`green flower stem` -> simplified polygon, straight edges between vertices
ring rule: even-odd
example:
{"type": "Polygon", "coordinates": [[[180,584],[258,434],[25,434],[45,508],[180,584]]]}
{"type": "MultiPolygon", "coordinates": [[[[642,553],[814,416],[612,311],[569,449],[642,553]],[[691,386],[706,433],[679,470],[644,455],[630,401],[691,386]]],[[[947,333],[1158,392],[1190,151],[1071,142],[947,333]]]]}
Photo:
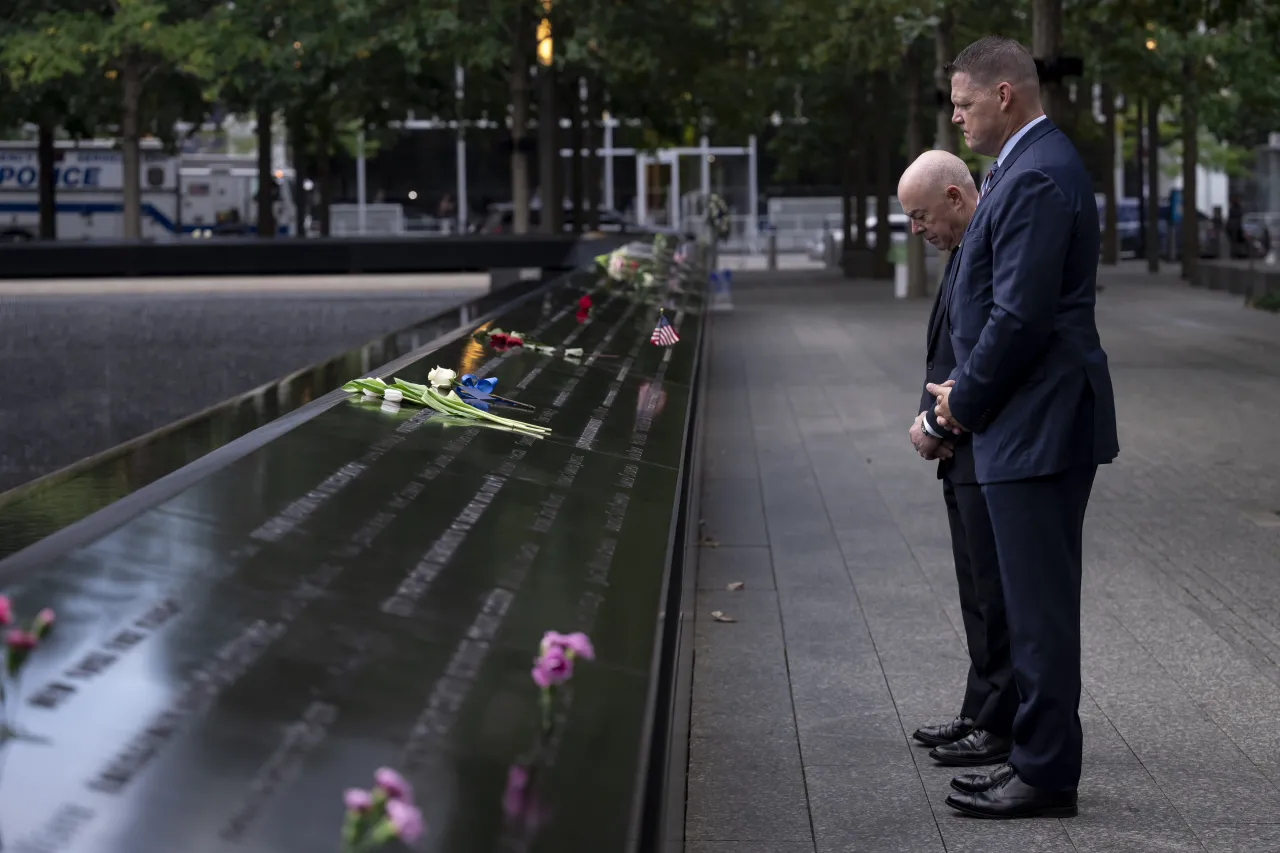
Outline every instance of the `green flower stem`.
{"type": "Polygon", "coordinates": [[[431,387],[396,378],[393,385],[388,385],[380,379],[366,378],[349,381],[342,389],[349,393],[369,391],[381,398],[388,388],[398,388],[404,395],[405,400],[425,406],[445,415],[483,421],[519,431],[541,435],[551,433],[550,428],[502,417],[476,408],[455,397],[448,396],[431,387]]]}
{"type": "Polygon", "coordinates": [[[482,420],[508,427],[540,434],[551,433],[550,428],[501,417],[478,409],[458,399],[448,397],[433,389],[428,389],[428,395],[435,402],[448,409],[447,413],[471,417],[475,419],[482,420]]]}
{"type": "Polygon", "coordinates": [[[342,386],[342,390],[351,393],[357,393],[367,390],[381,397],[385,391],[389,386],[380,379],[370,377],[353,380],[342,386]]]}

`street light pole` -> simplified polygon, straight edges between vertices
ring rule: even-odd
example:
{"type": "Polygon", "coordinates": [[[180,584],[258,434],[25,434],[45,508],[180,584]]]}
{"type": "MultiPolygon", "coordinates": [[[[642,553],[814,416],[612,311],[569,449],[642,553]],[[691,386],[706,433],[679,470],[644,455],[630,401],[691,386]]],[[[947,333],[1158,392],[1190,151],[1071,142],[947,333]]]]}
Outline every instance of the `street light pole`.
{"type": "Polygon", "coordinates": [[[549,234],[558,234],[561,230],[563,202],[559,179],[561,168],[558,140],[559,120],[556,106],[554,55],[551,16],[552,0],[542,0],[542,5],[546,16],[539,22],[537,47],[539,104],[538,126],[540,155],[539,168],[542,231],[549,234]]]}

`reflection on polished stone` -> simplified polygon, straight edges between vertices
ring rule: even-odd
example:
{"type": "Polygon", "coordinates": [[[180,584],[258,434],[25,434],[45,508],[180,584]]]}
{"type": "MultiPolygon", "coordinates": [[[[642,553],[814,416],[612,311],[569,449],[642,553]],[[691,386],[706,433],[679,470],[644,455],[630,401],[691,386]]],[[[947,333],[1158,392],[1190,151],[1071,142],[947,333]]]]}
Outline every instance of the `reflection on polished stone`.
{"type": "MultiPolygon", "coordinates": [[[[576,301],[595,279],[583,276],[514,308],[493,322],[585,349],[579,363],[517,349],[493,354],[463,336],[394,374],[419,383],[436,364],[498,379],[497,392],[534,406],[523,418],[552,428],[547,439],[457,422],[408,405],[389,411],[379,402],[348,398],[149,508],[36,560],[0,561],[0,575],[19,609],[50,605],[59,613],[58,628],[23,674],[21,719],[49,744],[10,744],[0,778],[0,835],[16,849],[144,853],[175,850],[336,851],[343,815],[343,790],[364,784],[379,765],[401,769],[413,784],[429,830],[418,849],[434,851],[623,851],[635,820],[666,566],[702,327],[702,295],[684,293],[668,316],[679,326],[680,344],[667,350],[648,343],[658,310],[622,294],[597,293],[591,318],[578,323],[576,301]],[[544,630],[589,633],[597,654],[556,701],[554,733],[544,737],[530,669],[544,630]]],[[[330,387],[371,370],[351,365],[330,387]]]]}
{"type": "Polygon", "coordinates": [[[537,286],[538,282],[524,282],[501,294],[487,294],[309,367],[173,425],[158,430],[44,478],[0,494],[0,557],[7,556],[89,515],[250,432],[333,391],[348,379],[408,354],[457,329],[469,319],[496,309],[503,301],[537,286]]]}

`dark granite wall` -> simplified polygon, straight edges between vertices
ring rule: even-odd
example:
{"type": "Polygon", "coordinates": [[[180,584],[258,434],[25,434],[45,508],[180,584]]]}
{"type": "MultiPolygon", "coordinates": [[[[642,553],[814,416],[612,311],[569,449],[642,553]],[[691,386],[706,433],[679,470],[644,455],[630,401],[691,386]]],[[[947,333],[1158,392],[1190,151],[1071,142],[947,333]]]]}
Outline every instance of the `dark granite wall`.
{"type": "Polygon", "coordinates": [[[328,292],[164,294],[45,296],[0,296],[0,492],[104,450],[289,373],[427,317],[474,294],[475,290],[434,290],[426,294],[401,291],[351,294],[328,292]]]}

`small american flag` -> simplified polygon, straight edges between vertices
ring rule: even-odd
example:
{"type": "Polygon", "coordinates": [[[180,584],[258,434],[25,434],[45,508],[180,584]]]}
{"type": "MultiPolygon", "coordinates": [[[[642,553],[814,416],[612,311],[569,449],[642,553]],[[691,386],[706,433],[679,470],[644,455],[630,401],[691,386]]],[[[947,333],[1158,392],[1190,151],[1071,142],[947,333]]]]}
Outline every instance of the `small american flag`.
{"type": "Polygon", "coordinates": [[[675,330],[665,316],[665,314],[660,314],[658,322],[651,336],[651,343],[660,346],[671,346],[678,342],[679,338],[675,330]]]}

